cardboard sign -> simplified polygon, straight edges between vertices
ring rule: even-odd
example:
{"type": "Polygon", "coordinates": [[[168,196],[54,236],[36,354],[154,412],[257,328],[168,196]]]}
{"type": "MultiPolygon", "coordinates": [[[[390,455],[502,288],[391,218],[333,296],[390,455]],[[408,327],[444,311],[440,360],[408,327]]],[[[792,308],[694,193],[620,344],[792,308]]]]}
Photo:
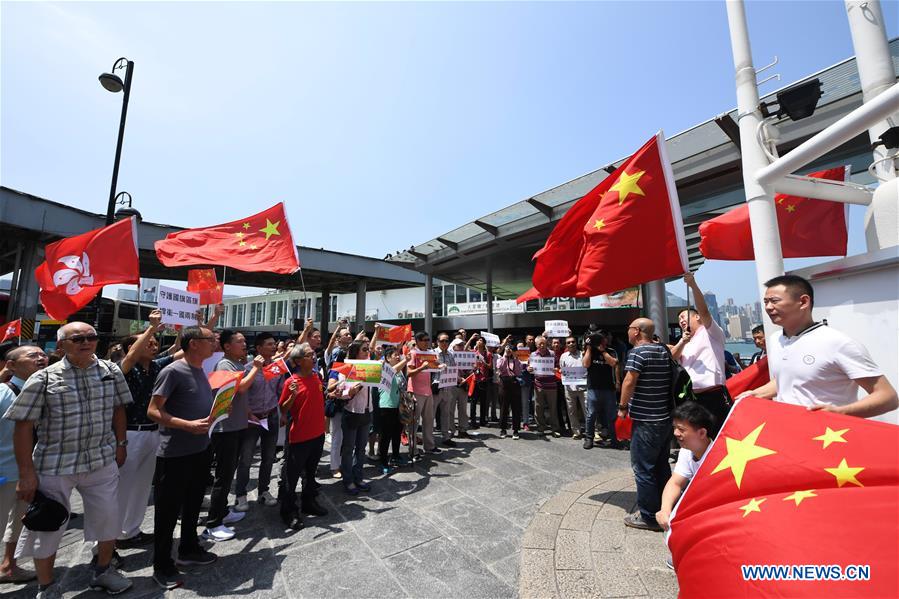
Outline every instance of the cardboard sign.
{"type": "Polygon", "coordinates": [[[546,336],[552,338],[564,338],[570,335],[570,330],[567,321],[563,320],[547,320],[545,323],[546,336]]]}
{"type": "Polygon", "coordinates": [[[516,349],[515,354],[518,360],[523,364],[527,364],[529,360],[531,353],[529,349],[516,349]]]}
{"type": "Polygon", "coordinates": [[[375,360],[346,360],[345,363],[352,366],[350,371],[346,378],[346,382],[350,384],[360,383],[364,386],[371,387],[376,387],[380,386],[382,374],[382,362],[375,360]]]}
{"type": "Polygon", "coordinates": [[[386,362],[383,362],[382,365],[380,382],[379,387],[383,390],[388,392],[391,388],[392,383],[395,373],[392,366],[386,362]]]}
{"type": "Polygon", "coordinates": [[[186,326],[197,326],[197,312],[199,308],[199,294],[160,285],[157,300],[158,308],[162,314],[162,323],[186,326]]]}
{"type": "Polygon", "coordinates": [[[415,350],[412,355],[416,358],[416,363],[420,364],[422,360],[428,362],[429,367],[424,370],[424,372],[440,372],[438,357],[436,351],[431,350],[427,351],[415,350]]]}
{"type": "Polygon", "coordinates": [[[487,347],[499,347],[500,343],[500,339],[497,334],[481,331],[480,335],[484,340],[487,347]]]}
{"type": "Polygon", "coordinates": [[[528,365],[534,369],[534,374],[538,376],[554,376],[554,356],[541,356],[535,353],[530,356],[528,365]]]}
{"type": "Polygon", "coordinates": [[[477,359],[476,352],[472,351],[457,351],[452,353],[457,368],[463,371],[473,370],[475,368],[477,359]]]}
{"type": "Polygon", "coordinates": [[[459,381],[459,371],[458,367],[448,367],[441,371],[438,383],[438,388],[444,388],[456,386],[459,381]]]}
{"type": "Polygon", "coordinates": [[[563,366],[559,369],[561,370],[562,381],[564,385],[575,386],[586,386],[587,368],[582,366],[563,366]]]}

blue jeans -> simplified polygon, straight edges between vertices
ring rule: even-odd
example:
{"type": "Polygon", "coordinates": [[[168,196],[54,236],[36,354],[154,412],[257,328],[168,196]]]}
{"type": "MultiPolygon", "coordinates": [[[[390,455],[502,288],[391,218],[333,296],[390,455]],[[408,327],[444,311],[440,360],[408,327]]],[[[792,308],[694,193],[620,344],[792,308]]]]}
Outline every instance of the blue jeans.
{"type": "Polygon", "coordinates": [[[663,489],[671,476],[671,472],[668,459],[673,432],[671,420],[667,419],[662,421],[650,422],[634,420],[633,425],[630,451],[632,468],[634,472],[637,490],[637,503],[641,514],[646,523],[656,524],[655,514],[660,509],[663,489]]]}
{"type": "Polygon", "coordinates": [[[597,418],[599,419],[600,426],[606,428],[609,432],[609,437],[613,444],[617,444],[617,438],[615,434],[615,421],[617,417],[617,401],[615,391],[610,389],[603,389],[587,388],[587,396],[586,435],[590,438],[594,437],[597,418]]]}
{"type": "Polygon", "coordinates": [[[365,452],[369,434],[370,415],[366,414],[367,418],[361,418],[354,414],[349,417],[350,413],[344,410],[341,424],[343,436],[341,451],[341,469],[344,486],[363,483],[363,469],[366,457],[365,452]],[[352,427],[353,420],[365,422],[352,427]]]}

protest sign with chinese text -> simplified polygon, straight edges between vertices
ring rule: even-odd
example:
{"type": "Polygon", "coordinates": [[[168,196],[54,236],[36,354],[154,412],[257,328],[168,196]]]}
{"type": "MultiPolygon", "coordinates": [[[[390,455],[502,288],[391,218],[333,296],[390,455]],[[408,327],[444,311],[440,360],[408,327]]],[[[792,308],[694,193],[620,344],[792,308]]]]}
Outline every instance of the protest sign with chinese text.
{"type": "Polygon", "coordinates": [[[484,340],[487,347],[499,347],[500,343],[500,339],[497,334],[481,331],[480,335],[484,340]]]}
{"type": "Polygon", "coordinates": [[[226,371],[215,371],[210,377],[210,386],[220,385],[215,391],[215,395],[210,414],[212,421],[209,427],[208,432],[210,438],[217,424],[230,416],[233,400],[237,391],[238,386],[242,377],[242,373],[226,371]]]}
{"type": "Polygon", "coordinates": [[[427,351],[416,350],[412,351],[415,358],[415,363],[420,364],[423,360],[429,363],[429,367],[424,370],[426,372],[439,372],[439,363],[436,351],[431,350],[427,351]]]}
{"type": "Polygon", "coordinates": [[[536,354],[532,354],[529,359],[529,364],[534,370],[534,374],[540,376],[554,376],[554,356],[540,356],[536,354]]]}
{"type": "Polygon", "coordinates": [[[353,366],[346,378],[347,383],[360,383],[364,386],[371,387],[375,387],[380,386],[382,375],[382,362],[375,360],[345,360],[346,364],[353,366]]]}
{"type": "Polygon", "coordinates": [[[393,379],[396,373],[391,365],[387,362],[383,362],[381,371],[381,375],[379,387],[385,391],[389,391],[391,387],[393,379]]]}
{"type": "Polygon", "coordinates": [[[162,323],[186,326],[197,326],[197,312],[199,308],[199,294],[160,285],[157,300],[158,308],[162,314],[162,323]]]}
{"type": "Polygon", "coordinates": [[[456,386],[459,382],[459,367],[448,367],[441,371],[440,374],[438,384],[438,388],[443,388],[456,386]]]}
{"type": "Polygon", "coordinates": [[[552,338],[563,338],[570,335],[570,330],[567,321],[563,320],[547,320],[545,323],[546,336],[552,338]]]}
{"type": "Polygon", "coordinates": [[[531,353],[529,349],[518,349],[514,351],[517,358],[521,363],[526,364],[528,363],[531,353]]]}
{"type": "Polygon", "coordinates": [[[586,386],[587,368],[583,366],[560,366],[562,383],[569,386],[586,386]]]}
{"type": "Polygon", "coordinates": [[[461,370],[473,370],[475,367],[477,358],[476,356],[476,352],[472,351],[456,351],[452,353],[457,367],[461,370]]]}

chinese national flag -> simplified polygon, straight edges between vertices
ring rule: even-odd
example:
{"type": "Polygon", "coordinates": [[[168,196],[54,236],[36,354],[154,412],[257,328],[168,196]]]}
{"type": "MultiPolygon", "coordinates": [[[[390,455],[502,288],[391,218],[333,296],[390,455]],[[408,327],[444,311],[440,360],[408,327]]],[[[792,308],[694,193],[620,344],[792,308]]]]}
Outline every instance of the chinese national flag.
{"type": "Polygon", "coordinates": [[[410,324],[395,326],[387,328],[385,325],[381,325],[378,341],[386,345],[398,345],[406,342],[412,339],[412,325],[410,324]]]}
{"type": "Polygon", "coordinates": [[[740,372],[727,379],[726,384],[727,390],[731,397],[736,397],[742,393],[749,390],[755,389],[769,382],[770,378],[768,367],[768,356],[766,355],[755,363],[745,368],[740,372]]]}
{"type": "Polygon", "coordinates": [[[3,334],[0,338],[0,343],[4,342],[15,337],[21,337],[21,319],[18,319],[3,325],[3,334]]]}
{"type": "Polygon", "coordinates": [[[155,242],[156,255],[162,264],[170,267],[213,264],[219,264],[250,272],[262,271],[283,274],[292,274],[299,269],[298,254],[292,238],[282,202],[268,209],[249,217],[228,223],[205,228],[189,229],[167,235],[165,239],[155,242]]]}
{"type": "Polygon", "coordinates": [[[572,206],[555,227],[543,248],[534,255],[533,289],[518,298],[518,303],[539,297],[587,297],[612,292],[646,282],[688,272],[687,254],[679,204],[662,135],[660,131],[612,174],[572,206]]]}
{"type": "MultiPolygon", "coordinates": [[[[847,227],[848,205],[838,202],[776,194],[775,203],[783,257],[787,258],[846,255],[848,238],[847,227]]],[[[700,251],[707,259],[730,260],[754,260],[748,205],[744,204],[735,209],[702,223],[699,228],[701,238],[700,251]]],[[[843,181],[847,172],[845,166],[808,174],[809,177],[843,181]]]]}
{"type": "Polygon", "coordinates": [[[238,386],[243,376],[243,372],[231,371],[226,371],[214,371],[209,374],[208,378],[211,388],[218,389],[231,382],[232,381],[236,381],[238,386]]]}
{"type": "Polygon", "coordinates": [[[353,364],[348,364],[341,362],[334,362],[331,366],[330,370],[344,375],[347,378],[351,377],[355,370],[353,364]]]}
{"type": "Polygon", "coordinates": [[[139,263],[137,245],[136,220],[132,217],[106,227],[55,242],[45,247],[45,261],[39,265],[34,274],[40,287],[40,300],[47,314],[53,319],[62,320],[87,305],[108,284],[139,283],[139,263]]]}
{"type": "Polygon", "coordinates": [[[192,269],[188,271],[187,291],[199,293],[199,301],[201,305],[216,305],[222,302],[223,296],[223,285],[217,282],[216,274],[214,269],[192,269]]]}
{"type": "Polygon", "coordinates": [[[290,373],[288,366],[283,358],[279,358],[263,368],[263,375],[265,380],[270,380],[286,374],[289,375],[290,373]]]}
{"type": "Polygon", "coordinates": [[[896,425],[750,397],[739,400],[672,515],[669,542],[682,597],[789,597],[793,598],[876,597],[899,597],[899,429],[896,425]],[[750,579],[754,573],[745,566],[788,566],[787,574],[794,580],[750,579]],[[855,577],[846,566],[869,567],[869,580],[820,580],[842,574],[855,577]],[[819,578],[795,580],[797,576],[819,578]]]}

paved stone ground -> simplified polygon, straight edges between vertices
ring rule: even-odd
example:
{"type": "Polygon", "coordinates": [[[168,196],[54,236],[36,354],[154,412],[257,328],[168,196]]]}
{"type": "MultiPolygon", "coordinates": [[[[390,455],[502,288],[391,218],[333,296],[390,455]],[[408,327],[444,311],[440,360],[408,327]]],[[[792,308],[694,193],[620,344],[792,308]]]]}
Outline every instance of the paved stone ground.
{"type": "MultiPolygon", "coordinates": [[[[385,477],[371,464],[365,467],[374,491],[353,498],[345,495],[338,479],[322,478],[321,502],[331,513],[323,518],[306,517],[306,528],[297,532],[285,530],[276,510],[253,503],[247,517],[236,525],[237,538],[211,547],[220,556],[217,564],[189,571],[184,588],[167,593],[169,597],[514,597],[518,596],[520,561],[524,558],[521,581],[529,583],[546,575],[547,596],[595,593],[606,589],[600,575],[590,579],[589,573],[609,571],[610,580],[629,580],[622,561],[621,539],[624,534],[624,551],[653,543],[661,547],[660,534],[631,542],[614,508],[633,501],[620,494],[629,462],[628,452],[605,449],[583,450],[577,440],[542,438],[524,432],[521,440],[499,439],[497,428],[482,428],[476,438],[460,440],[458,446],[385,477]],[[534,558],[532,546],[549,515],[559,519],[555,542],[534,558]],[[579,510],[606,511],[610,519],[600,519],[600,528],[587,529],[579,510]],[[595,557],[602,552],[608,553],[608,562],[595,557]],[[546,566],[556,564],[561,575],[546,566]],[[522,556],[522,538],[528,550],[522,556]],[[547,563],[545,554],[556,555],[547,563]],[[603,494],[614,493],[608,502],[603,494]]],[[[68,599],[107,596],[88,590],[90,549],[81,541],[82,518],[76,518],[70,525],[57,561],[57,575],[68,599]]],[[[161,597],[165,595],[152,581],[150,548],[121,551],[127,561],[123,570],[135,583],[125,597],[161,597]]],[[[622,586],[621,595],[675,594],[671,575],[651,587],[641,571],[637,586],[622,586]]],[[[34,597],[35,585],[24,587],[0,586],[0,595],[7,597],[34,597]]],[[[152,506],[143,529],[152,532],[152,506]]],[[[320,465],[320,473],[327,474],[327,451],[320,465]]],[[[81,512],[76,492],[73,496],[73,511],[81,512]]]]}
{"type": "Polygon", "coordinates": [[[668,553],[660,533],[626,528],[621,519],[635,509],[636,493],[632,471],[628,469],[606,469],[585,479],[564,485],[558,493],[541,505],[527,529],[522,542],[520,593],[521,598],[628,597],[676,597],[677,585],[675,573],[664,565],[668,553]]]}

